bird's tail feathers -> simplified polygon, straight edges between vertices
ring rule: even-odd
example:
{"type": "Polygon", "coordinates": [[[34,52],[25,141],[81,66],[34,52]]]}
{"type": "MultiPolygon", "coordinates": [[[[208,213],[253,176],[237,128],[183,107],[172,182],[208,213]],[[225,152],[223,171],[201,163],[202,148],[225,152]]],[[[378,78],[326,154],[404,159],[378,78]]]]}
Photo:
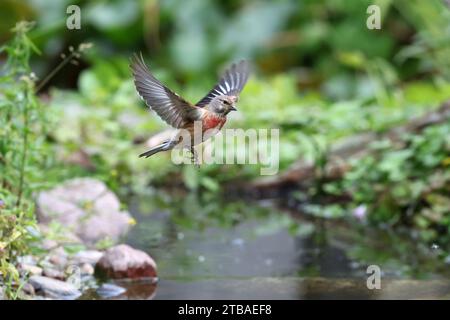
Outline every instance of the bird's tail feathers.
{"type": "Polygon", "coordinates": [[[139,157],[143,157],[147,158],[159,152],[164,151],[171,150],[177,144],[172,141],[168,140],[169,141],[166,141],[157,146],[156,146],[149,150],[139,155],[139,157]]]}

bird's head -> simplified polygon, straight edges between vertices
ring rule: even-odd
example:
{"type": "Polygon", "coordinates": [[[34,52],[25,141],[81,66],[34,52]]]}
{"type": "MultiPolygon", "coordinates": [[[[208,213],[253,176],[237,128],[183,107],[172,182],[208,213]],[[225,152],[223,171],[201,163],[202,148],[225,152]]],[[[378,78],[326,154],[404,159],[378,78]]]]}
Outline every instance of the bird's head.
{"type": "Polygon", "coordinates": [[[212,112],[222,115],[226,115],[231,111],[236,111],[236,104],[238,100],[238,97],[233,95],[222,95],[214,98],[211,102],[209,108],[212,112]]]}

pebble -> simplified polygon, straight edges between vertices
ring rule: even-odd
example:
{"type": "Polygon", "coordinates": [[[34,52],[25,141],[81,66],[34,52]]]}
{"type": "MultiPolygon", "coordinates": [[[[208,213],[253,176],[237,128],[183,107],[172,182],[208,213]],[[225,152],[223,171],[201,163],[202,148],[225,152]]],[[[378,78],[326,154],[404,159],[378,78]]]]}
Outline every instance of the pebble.
{"type": "Polygon", "coordinates": [[[36,265],[37,264],[37,260],[34,256],[30,255],[27,255],[19,257],[18,256],[17,261],[20,264],[36,265]]]}
{"type": "Polygon", "coordinates": [[[28,295],[33,296],[35,295],[35,291],[33,286],[29,283],[25,283],[27,284],[24,284],[22,288],[22,292],[23,292],[28,295]]]}
{"type": "Polygon", "coordinates": [[[93,265],[95,265],[100,259],[103,255],[103,252],[95,250],[87,250],[85,251],[81,251],[75,254],[72,258],[72,262],[78,264],[82,264],[87,263],[93,265]]]}
{"type": "Polygon", "coordinates": [[[60,280],[64,280],[65,279],[65,275],[64,272],[61,271],[56,269],[50,268],[46,268],[48,269],[44,269],[43,274],[45,276],[51,278],[60,280]]]}
{"type": "Polygon", "coordinates": [[[53,264],[59,267],[64,267],[67,263],[67,255],[64,250],[63,248],[59,247],[51,252],[51,254],[49,258],[49,261],[53,264]]]}
{"type": "Polygon", "coordinates": [[[122,244],[122,245],[115,246],[108,249],[96,265],[95,270],[96,274],[102,277],[117,279],[157,278],[156,264],[154,260],[146,253],[140,250],[135,249],[127,245],[122,244]]]}
{"type": "Polygon", "coordinates": [[[94,267],[90,264],[88,263],[84,263],[81,267],[80,269],[82,274],[93,275],[95,270],[94,271],[94,267]]]}
{"type": "Polygon", "coordinates": [[[20,270],[30,275],[41,275],[43,271],[42,268],[41,268],[37,266],[23,263],[22,262],[19,266],[19,270],[20,270]]]}
{"type": "Polygon", "coordinates": [[[113,284],[105,283],[106,284],[102,284],[97,290],[97,294],[101,296],[103,298],[109,298],[117,296],[127,291],[126,290],[126,289],[119,286],[113,284]]]}
{"type": "Polygon", "coordinates": [[[72,300],[77,298],[81,296],[81,292],[71,283],[66,282],[42,276],[33,276],[29,278],[29,283],[34,287],[36,294],[41,295],[47,298],[57,299],[62,300],[72,300]]]}

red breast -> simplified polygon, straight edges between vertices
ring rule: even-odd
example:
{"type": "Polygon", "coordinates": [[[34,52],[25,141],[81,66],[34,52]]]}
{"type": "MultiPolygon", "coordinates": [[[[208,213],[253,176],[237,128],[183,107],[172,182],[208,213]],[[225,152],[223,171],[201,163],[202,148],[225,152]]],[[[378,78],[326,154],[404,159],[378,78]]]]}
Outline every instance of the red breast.
{"type": "Polygon", "coordinates": [[[226,117],[222,116],[215,115],[215,114],[211,112],[207,112],[203,119],[203,131],[209,130],[212,129],[216,129],[216,128],[220,130],[225,123],[226,121],[226,117]]]}

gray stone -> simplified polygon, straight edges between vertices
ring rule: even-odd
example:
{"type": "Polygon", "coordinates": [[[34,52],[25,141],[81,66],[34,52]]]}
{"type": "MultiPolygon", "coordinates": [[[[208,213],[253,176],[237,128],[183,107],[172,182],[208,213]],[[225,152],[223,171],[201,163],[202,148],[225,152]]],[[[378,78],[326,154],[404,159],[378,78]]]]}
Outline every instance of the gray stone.
{"type": "Polygon", "coordinates": [[[94,250],[84,250],[86,251],[81,251],[76,253],[72,258],[72,262],[76,264],[82,264],[87,263],[93,265],[95,265],[103,255],[104,253],[100,251],[94,250]]]}
{"type": "Polygon", "coordinates": [[[33,298],[33,300],[46,300],[44,301],[51,300],[56,300],[48,297],[45,297],[37,295],[36,294],[33,298]]]}
{"type": "Polygon", "coordinates": [[[47,256],[45,257],[39,262],[39,266],[44,270],[47,269],[51,269],[55,268],[55,265],[53,264],[49,261],[49,257],[47,256]]]}
{"type": "Polygon", "coordinates": [[[0,300],[6,300],[3,290],[3,288],[0,283],[0,300]]]}
{"type": "Polygon", "coordinates": [[[97,290],[97,294],[103,298],[110,298],[118,296],[126,292],[126,289],[122,287],[112,284],[105,283],[100,286],[97,290]]]}
{"type": "Polygon", "coordinates": [[[37,258],[31,255],[24,255],[26,256],[21,256],[17,258],[17,263],[21,264],[36,265],[37,263],[37,258]]]}
{"type": "Polygon", "coordinates": [[[127,245],[122,244],[108,249],[96,265],[96,274],[110,278],[117,279],[122,279],[127,278],[131,279],[148,278],[156,278],[157,276],[155,261],[146,253],[142,251],[134,249],[127,245]]]}
{"type": "Polygon", "coordinates": [[[22,292],[29,296],[33,296],[35,295],[35,291],[33,286],[29,283],[25,283],[22,288],[22,292]]]}
{"type": "Polygon", "coordinates": [[[26,274],[33,275],[41,275],[43,270],[39,267],[34,265],[22,263],[20,264],[19,265],[19,270],[22,272],[26,274]]]}
{"type": "Polygon", "coordinates": [[[43,274],[46,277],[52,278],[54,279],[63,280],[65,279],[65,275],[64,272],[61,271],[56,269],[50,268],[46,268],[48,269],[44,269],[43,274]]]}
{"type": "Polygon", "coordinates": [[[29,283],[34,287],[36,294],[46,297],[54,299],[65,300],[72,300],[77,298],[81,296],[81,292],[71,283],[58,280],[46,277],[40,276],[33,276],[29,278],[29,283]]]}
{"type": "Polygon", "coordinates": [[[37,198],[38,218],[41,225],[47,225],[52,221],[56,221],[71,231],[85,243],[89,245],[92,245],[103,239],[109,239],[116,241],[128,231],[130,225],[131,217],[128,212],[120,210],[120,203],[117,197],[113,192],[109,190],[103,182],[90,178],[78,178],[67,181],[51,190],[40,193],[37,198]]]}
{"type": "Polygon", "coordinates": [[[68,261],[67,254],[63,248],[62,247],[58,247],[58,248],[51,251],[49,258],[49,262],[59,268],[64,268],[67,264],[67,259],[68,261]]]}

